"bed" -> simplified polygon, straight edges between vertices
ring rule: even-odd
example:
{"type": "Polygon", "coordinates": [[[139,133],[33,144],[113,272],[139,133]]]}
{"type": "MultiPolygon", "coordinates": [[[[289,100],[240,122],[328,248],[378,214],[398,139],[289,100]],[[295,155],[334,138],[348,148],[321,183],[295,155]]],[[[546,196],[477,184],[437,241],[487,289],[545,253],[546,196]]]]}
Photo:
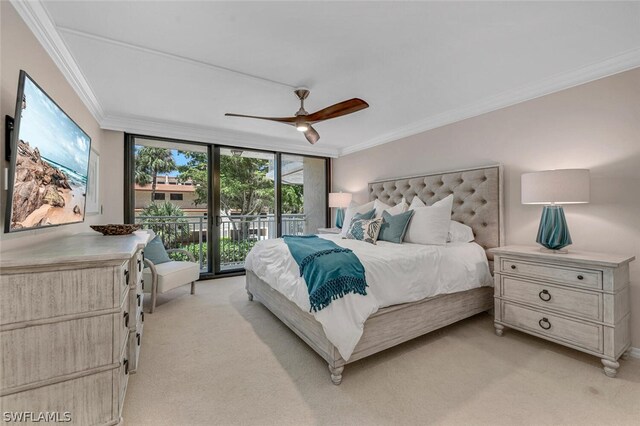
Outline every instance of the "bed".
{"type": "Polygon", "coordinates": [[[310,313],[304,302],[305,285],[295,284],[295,266],[285,253],[286,247],[281,240],[271,240],[252,250],[246,264],[246,289],[250,300],[258,300],[328,362],[332,383],[340,385],[345,365],[492,308],[493,298],[490,275],[492,255],[486,251],[503,243],[502,166],[485,167],[373,182],[368,185],[369,201],[377,199],[392,206],[405,199],[410,203],[415,196],[428,205],[454,194],[452,219],[470,226],[474,230],[475,242],[442,246],[396,245],[380,242],[377,247],[360,241],[340,240],[333,236],[322,236],[335,239],[336,243],[352,249],[364,264],[369,285],[368,296],[349,295],[337,300],[320,312],[310,313]],[[385,293],[385,288],[403,287],[401,298],[385,293]],[[345,335],[340,337],[334,329],[342,320],[345,335]],[[395,265],[396,276],[387,264],[395,265]]]}

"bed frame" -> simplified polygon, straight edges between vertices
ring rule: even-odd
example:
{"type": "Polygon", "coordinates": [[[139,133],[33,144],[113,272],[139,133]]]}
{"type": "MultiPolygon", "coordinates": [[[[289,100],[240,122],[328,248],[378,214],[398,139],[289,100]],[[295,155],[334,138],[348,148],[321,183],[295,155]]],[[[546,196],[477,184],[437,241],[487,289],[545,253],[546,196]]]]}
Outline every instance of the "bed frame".
{"type": "MultiPolygon", "coordinates": [[[[328,362],[332,383],[340,385],[345,365],[448,325],[493,308],[493,288],[485,287],[427,298],[414,302],[396,305],[380,309],[366,320],[362,337],[349,360],[345,361],[327,338],[320,323],[309,313],[304,311],[247,269],[246,276],[246,289],[250,300],[258,300],[328,362]]],[[[389,205],[395,205],[405,198],[409,204],[415,195],[428,205],[454,193],[452,218],[473,228],[477,243],[486,250],[503,245],[504,239],[502,166],[492,166],[374,182],[368,185],[370,200],[379,199],[389,205]]],[[[492,265],[494,257],[487,251],[487,256],[492,265]]]]}

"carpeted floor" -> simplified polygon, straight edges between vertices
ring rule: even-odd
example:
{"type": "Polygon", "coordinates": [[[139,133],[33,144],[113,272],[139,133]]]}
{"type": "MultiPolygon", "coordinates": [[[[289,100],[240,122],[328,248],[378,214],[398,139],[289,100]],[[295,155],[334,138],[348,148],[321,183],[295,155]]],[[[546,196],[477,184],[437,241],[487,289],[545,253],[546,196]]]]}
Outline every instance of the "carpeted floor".
{"type": "Polygon", "coordinates": [[[188,295],[188,286],[159,297],[159,307],[153,315],[146,315],[140,368],[130,377],[123,415],[126,425],[261,425],[498,424],[585,424],[603,425],[640,424],[640,359],[623,361],[617,379],[609,379],[602,372],[599,359],[510,330],[501,338],[494,335],[491,316],[482,314],[347,366],[340,386],[332,386],[326,363],[258,302],[248,302],[244,288],[244,277],[198,282],[196,296],[188,295]]]}

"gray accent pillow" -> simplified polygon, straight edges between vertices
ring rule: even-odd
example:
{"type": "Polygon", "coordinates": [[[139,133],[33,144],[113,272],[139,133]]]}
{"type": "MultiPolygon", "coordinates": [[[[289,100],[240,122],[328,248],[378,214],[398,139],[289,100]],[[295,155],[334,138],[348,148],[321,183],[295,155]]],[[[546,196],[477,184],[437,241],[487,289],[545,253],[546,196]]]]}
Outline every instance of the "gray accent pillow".
{"type": "Polygon", "coordinates": [[[146,246],[144,250],[144,256],[156,265],[169,262],[171,261],[165,248],[161,238],[159,236],[155,236],[146,246]]]}
{"type": "Polygon", "coordinates": [[[397,243],[402,243],[410,221],[414,213],[413,209],[393,216],[386,211],[385,210],[382,214],[383,223],[382,223],[378,237],[379,240],[397,243]]]}

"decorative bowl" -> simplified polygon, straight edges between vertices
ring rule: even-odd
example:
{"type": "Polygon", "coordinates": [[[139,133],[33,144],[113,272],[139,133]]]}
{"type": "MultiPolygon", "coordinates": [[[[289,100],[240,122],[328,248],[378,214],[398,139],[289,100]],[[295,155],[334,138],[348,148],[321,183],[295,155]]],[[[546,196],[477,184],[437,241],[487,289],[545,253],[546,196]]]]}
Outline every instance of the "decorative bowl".
{"type": "Polygon", "coordinates": [[[108,224],[106,225],[92,225],[90,226],[93,230],[101,233],[106,236],[123,235],[127,235],[132,233],[135,231],[140,229],[143,226],[139,224],[108,224]]]}

